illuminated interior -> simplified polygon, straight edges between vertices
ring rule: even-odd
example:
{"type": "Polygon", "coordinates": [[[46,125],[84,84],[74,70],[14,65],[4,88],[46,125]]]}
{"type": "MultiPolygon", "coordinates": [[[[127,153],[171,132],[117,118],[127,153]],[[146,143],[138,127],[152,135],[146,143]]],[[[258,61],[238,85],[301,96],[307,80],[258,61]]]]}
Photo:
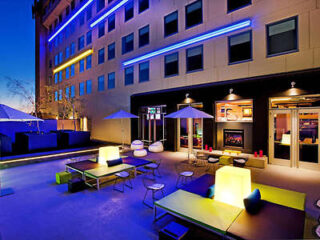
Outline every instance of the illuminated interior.
{"type": "Polygon", "coordinates": [[[247,197],[251,192],[251,175],[250,170],[242,168],[233,167],[225,166],[216,171],[215,188],[215,200],[241,208],[245,208],[244,207],[243,199],[247,197]]]}
{"type": "Polygon", "coordinates": [[[108,147],[103,147],[99,148],[99,154],[98,163],[104,165],[108,164],[105,162],[109,161],[116,160],[120,158],[119,147],[111,146],[106,146],[108,147]]]}
{"type": "Polygon", "coordinates": [[[222,101],[216,102],[216,122],[253,122],[253,100],[237,100],[233,101],[222,101]]]}

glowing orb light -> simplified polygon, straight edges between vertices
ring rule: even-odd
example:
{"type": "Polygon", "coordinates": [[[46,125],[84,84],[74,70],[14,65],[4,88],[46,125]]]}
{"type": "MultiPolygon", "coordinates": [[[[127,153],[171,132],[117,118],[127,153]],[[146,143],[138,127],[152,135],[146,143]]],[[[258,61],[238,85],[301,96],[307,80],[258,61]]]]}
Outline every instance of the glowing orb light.
{"type": "Polygon", "coordinates": [[[250,170],[236,167],[225,166],[216,171],[215,186],[215,195],[214,200],[218,201],[232,205],[237,207],[244,208],[243,199],[247,197],[251,192],[251,177],[250,170]]]}
{"type": "Polygon", "coordinates": [[[98,163],[104,165],[106,165],[106,162],[111,160],[115,160],[120,158],[119,147],[109,146],[105,147],[103,147],[99,148],[99,154],[98,163]]]}

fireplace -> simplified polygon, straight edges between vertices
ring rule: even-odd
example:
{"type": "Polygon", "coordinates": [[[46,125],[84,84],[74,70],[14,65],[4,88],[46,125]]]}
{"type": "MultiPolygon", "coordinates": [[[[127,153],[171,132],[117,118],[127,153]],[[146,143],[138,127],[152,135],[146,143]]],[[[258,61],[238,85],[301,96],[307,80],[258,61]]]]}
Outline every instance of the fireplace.
{"type": "Polygon", "coordinates": [[[224,129],[223,132],[223,139],[224,147],[233,147],[244,148],[244,130],[232,129],[224,129]]]}

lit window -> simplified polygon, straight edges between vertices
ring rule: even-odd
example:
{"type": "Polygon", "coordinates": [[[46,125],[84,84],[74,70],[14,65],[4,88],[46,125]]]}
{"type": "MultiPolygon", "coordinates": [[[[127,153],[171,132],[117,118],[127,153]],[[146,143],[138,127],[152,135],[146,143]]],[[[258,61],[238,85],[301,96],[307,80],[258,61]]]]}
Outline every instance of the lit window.
{"type": "Polygon", "coordinates": [[[134,17],[134,4],[133,0],[130,1],[130,2],[125,5],[125,21],[127,21],[134,17]]]}
{"type": "Polygon", "coordinates": [[[59,64],[63,62],[63,52],[61,52],[63,51],[59,52],[59,64]]]}
{"type": "Polygon", "coordinates": [[[172,35],[176,33],[178,33],[178,11],[176,11],[164,17],[164,37],[172,35]]]}
{"type": "Polygon", "coordinates": [[[115,42],[113,43],[108,45],[108,60],[114,59],[115,57],[115,42]]]}
{"type": "Polygon", "coordinates": [[[54,83],[57,84],[58,82],[58,73],[55,73],[54,76],[54,83]]]}
{"type": "Polygon", "coordinates": [[[113,14],[109,16],[108,19],[108,32],[110,32],[115,29],[115,14],[113,14]]]}
{"type": "Polygon", "coordinates": [[[58,101],[58,91],[55,91],[55,99],[54,97],[55,101],[58,101]]]}
{"type": "Polygon", "coordinates": [[[178,75],[179,73],[179,56],[177,52],[175,53],[171,53],[173,54],[167,55],[165,57],[165,77],[169,77],[171,76],[178,75]]]}
{"type": "Polygon", "coordinates": [[[59,71],[59,80],[58,78],[59,82],[62,82],[63,78],[62,80],[62,71],[59,71]]]}
{"type": "Polygon", "coordinates": [[[66,99],[69,99],[70,93],[70,89],[71,88],[67,87],[65,89],[65,95],[66,99]]]}
{"type": "Polygon", "coordinates": [[[80,74],[82,72],[84,72],[84,59],[81,59],[79,62],[79,70],[80,74]]]}
{"type": "Polygon", "coordinates": [[[92,81],[91,80],[87,80],[86,83],[86,92],[87,94],[91,94],[92,90],[92,81]]]}
{"type": "Polygon", "coordinates": [[[149,60],[148,62],[144,62],[139,64],[139,82],[144,82],[149,81],[149,60]]]}
{"type": "Polygon", "coordinates": [[[56,67],[59,63],[59,56],[57,55],[55,55],[54,59],[55,65],[56,67]]]}
{"type": "Polygon", "coordinates": [[[65,49],[65,58],[68,59],[70,55],[70,49],[71,48],[67,47],[65,49]]]}
{"type": "Polygon", "coordinates": [[[84,94],[85,86],[84,82],[80,82],[82,83],[79,83],[79,96],[83,96],[84,94]]]}
{"type": "Polygon", "coordinates": [[[267,25],[267,52],[268,56],[270,56],[298,51],[298,30],[297,17],[293,17],[293,18],[286,19],[278,22],[267,25]]]}
{"type": "Polygon", "coordinates": [[[140,29],[139,30],[139,47],[141,47],[149,44],[149,25],[144,27],[140,29]]]}
{"type": "Polygon", "coordinates": [[[111,72],[113,73],[109,73],[108,76],[108,89],[114,89],[115,87],[115,72],[111,72]]]}
{"type": "Polygon", "coordinates": [[[149,0],[139,0],[139,13],[140,13],[148,9],[149,7],[149,0]]]}
{"type": "Polygon", "coordinates": [[[104,37],[105,31],[105,22],[104,21],[98,25],[98,38],[102,37],[103,35],[104,37]]]}
{"type": "Polygon", "coordinates": [[[86,44],[88,45],[92,43],[92,31],[91,30],[87,32],[86,37],[86,44]]]}
{"type": "Polygon", "coordinates": [[[124,37],[122,37],[122,54],[129,53],[127,52],[133,51],[134,45],[134,34],[132,33],[124,37]]]}
{"type": "Polygon", "coordinates": [[[70,97],[73,98],[75,97],[75,87],[73,84],[70,89],[71,89],[71,92],[70,97]]]}
{"type": "Polygon", "coordinates": [[[71,54],[71,56],[75,54],[75,44],[73,41],[71,44],[70,50],[71,48],[70,56],[71,54]]]}
{"type": "Polygon", "coordinates": [[[104,75],[102,75],[98,77],[98,91],[104,91],[105,89],[105,80],[104,75]]]}
{"type": "Polygon", "coordinates": [[[125,68],[125,85],[130,85],[134,83],[134,69],[132,65],[131,67],[129,67],[125,68]]]}
{"type": "Polygon", "coordinates": [[[203,69],[203,45],[191,48],[190,48],[186,50],[187,60],[187,72],[190,72],[203,69]]]}
{"type": "Polygon", "coordinates": [[[73,63],[70,67],[70,75],[72,78],[75,74],[75,66],[73,63]]]}
{"type": "Polygon", "coordinates": [[[63,94],[62,89],[60,89],[59,92],[59,99],[57,100],[61,101],[62,100],[63,94]]]}
{"type": "Polygon", "coordinates": [[[249,5],[251,4],[251,0],[229,0],[227,1],[228,5],[228,12],[231,12],[239,9],[249,5]]]}
{"type": "Polygon", "coordinates": [[[85,41],[84,36],[82,36],[78,38],[78,50],[79,50],[83,49],[85,45],[85,41]]]}
{"type": "Polygon", "coordinates": [[[189,28],[197,25],[202,23],[202,0],[198,0],[186,6],[186,28],[189,28]]]}
{"type": "Polygon", "coordinates": [[[104,48],[103,48],[99,50],[98,53],[98,64],[100,64],[104,63],[105,57],[105,53],[104,48]]]}
{"type": "Polygon", "coordinates": [[[91,69],[92,65],[92,55],[90,55],[86,57],[86,67],[87,71],[89,69],[91,69]]]}
{"type": "Polygon", "coordinates": [[[242,33],[232,36],[229,37],[229,63],[235,63],[250,60],[252,59],[252,50],[251,35],[251,31],[243,33],[242,33]]]}
{"type": "Polygon", "coordinates": [[[69,79],[70,75],[70,71],[68,66],[65,70],[65,75],[66,79],[69,79]]]}

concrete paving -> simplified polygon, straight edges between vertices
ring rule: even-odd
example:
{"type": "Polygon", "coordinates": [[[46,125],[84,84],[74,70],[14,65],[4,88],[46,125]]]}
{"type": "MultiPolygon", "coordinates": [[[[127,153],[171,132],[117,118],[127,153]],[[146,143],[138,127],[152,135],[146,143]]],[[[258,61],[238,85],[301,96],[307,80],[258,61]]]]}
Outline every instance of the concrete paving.
{"type": "MultiPolygon", "coordinates": [[[[21,166],[0,171],[1,183],[3,188],[10,187],[14,188],[14,194],[0,198],[0,240],[41,239],[93,239],[97,240],[102,239],[132,239],[136,240],[145,239],[157,239],[159,229],[173,219],[167,216],[157,223],[153,223],[153,211],[142,203],[145,191],[142,181],[142,176],[137,176],[133,181],[134,189],[126,188],[124,193],[112,190],[112,185],[104,185],[100,191],[93,189],[88,189],[81,192],[72,194],[68,193],[66,185],[55,185],[55,173],[65,169],[65,163],[69,160],[65,159],[21,166]]],[[[312,238],[312,229],[316,224],[316,219],[320,211],[314,205],[315,200],[320,197],[320,176],[319,172],[275,166],[268,166],[266,170],[252,169],[252,175],[253,181],[293,190],[307,193],[306,211],[308,215],[305,236],[312,238]]],[[[160,169],[162,176],[156,180],[165,184],[165,195],[175,191],[176,175],[174,166],[177,162],[186,160],[186,153],[165,152],[158,154],[151,154],[146,158],[157,159],[163,159],[160,169]]],[[[204,174],[204,168],[197,168],[196,175],[204,174]]],[[[89,158],[85,156],[81,159],[89,158]]]]}

